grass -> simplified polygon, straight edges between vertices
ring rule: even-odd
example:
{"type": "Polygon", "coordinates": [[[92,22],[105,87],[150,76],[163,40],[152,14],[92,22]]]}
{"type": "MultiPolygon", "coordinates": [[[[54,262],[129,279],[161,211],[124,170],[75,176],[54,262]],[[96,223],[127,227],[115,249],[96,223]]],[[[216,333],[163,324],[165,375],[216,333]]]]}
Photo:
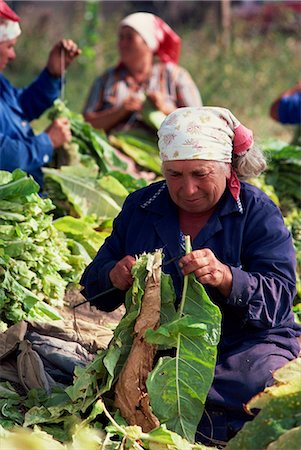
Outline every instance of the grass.
{"type": "MultiPolygon", "coordinates": [[[[267,30],[262,30],[261,24],[242,20],[233,20],[231,34],[231,46],[225,50],[221,35],[214,22],[209,16],[201,27],[183,25],[176,30],[183,40],[182,47],[181,65],[190,72],[200,91],[205,105],[223,106],[230,109],[240,121],[253,130],[256,139],[279,138],[289,142],[292,135],[291,127],[278,124],[269,117],[270,104],[282,91],[295,84],[300,79],[301,69],[301,44],[300,33],[286,29],[282,23],[289,23],[290,17],[281,17],[281,28],[277,22],[267,30]]],[[[84,2],[74,2],[79,4],[70,21],[63,17],[56,17],[55,11],[51,9],[42,16],[44,23],[40,26],[41,16],[33,14],[31,8],[24,8],[22,15],[22,34],[18,41],[16,49],[18,57],[4,73],[16,86],[22,86],[31,81],[46,63],[48,53],[53,44],[61,37],[69,37],[82,44],[87,37],[87,25],[83,19],[83,8],[78,7],[84,2]]],[[[65,93],[69,108],[77,112],[81,112],[90,87],[95,77],[107,68],[118,61],[116,46],[118,22],[123,17],[118,10],[111,17],[99,21],[95,43],[86,48],[85,54],[69,68],[65,93]]],[[[201,2],[195,2],[197,7],[201,2]]]]}

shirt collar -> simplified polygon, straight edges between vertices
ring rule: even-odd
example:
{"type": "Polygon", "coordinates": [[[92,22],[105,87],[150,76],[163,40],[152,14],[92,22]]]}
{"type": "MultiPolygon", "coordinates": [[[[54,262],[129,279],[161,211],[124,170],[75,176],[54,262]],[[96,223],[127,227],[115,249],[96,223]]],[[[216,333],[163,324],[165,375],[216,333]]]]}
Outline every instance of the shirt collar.
{"type": "MultiPolygon", "coordinates": [[[[166,181],[162,181],[158,186],[158,189],[145,201],[140,205],[141,208],[150,210],[160,215],[165,215],[167,211],[171,209],[174,210],[175,206],[170,197],[167,186],[166,181]]],[[[243,214],[243,209],[241,201],[239,196],[237,202],[234,198],[227,187],[218,204],[217,209],[219,215],[223,216],[234,213],[238,213],[243,214]]]]}

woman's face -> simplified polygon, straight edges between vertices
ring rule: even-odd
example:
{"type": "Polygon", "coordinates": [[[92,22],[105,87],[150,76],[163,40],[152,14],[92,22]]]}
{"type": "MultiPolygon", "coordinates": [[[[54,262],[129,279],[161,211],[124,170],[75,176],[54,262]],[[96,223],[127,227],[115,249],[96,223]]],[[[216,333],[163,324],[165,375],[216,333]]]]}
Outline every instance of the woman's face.
{"type": "Polygon", "coordinates": [[[128,64],[134,63],[141,59],[147,53],[152,53],[150,49],[140,35],[140,34],[130,27],[124,26],[120,28],[119,32],[118,47],[121,59],[122,62],[127,65],[128,64]]]}
{"type": "Polygon", "coordinates": [[[14,48],[16,44],[17,40],[16,38],[11,40],[10,40],[0,43],[0,73],[5,69],[9,61],[14,60],[16,57],[15,49],[14,48]]]}
{"type": "Polygon", "coordinates": [[[197,160],[178,160],[176,161],[167,161],[163,163],[163,173],[165,177],[170,195],[175,204],[183,210],[194,213],[198,213],[207,212],[215,206],[225,191],[228,174],[226,167],[215,161],[197,160]]]}

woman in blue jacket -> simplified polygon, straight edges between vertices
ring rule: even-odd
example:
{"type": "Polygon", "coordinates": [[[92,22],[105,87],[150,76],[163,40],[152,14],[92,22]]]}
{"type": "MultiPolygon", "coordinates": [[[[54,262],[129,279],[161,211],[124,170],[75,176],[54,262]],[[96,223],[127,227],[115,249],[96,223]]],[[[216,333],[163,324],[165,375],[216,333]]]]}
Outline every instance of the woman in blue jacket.
{"type": "Polygon", "coordinates": [[[54,149],[71,140],[71,134],[69,122],[66,118],[60,118],[55,121],[41,134],[35,135],[30,124],[32,120],[38,118],[44,111],[50,107],[55,99],[59,97],[61,88],[61,74],[62,70],[61,55],[64,51],[65,69],[80,52],[76,44],[71,40],[63,40],[57,43],[50,52],[46,68],[42,72],[32,84],[26,88],[20,89],[14,88],[2,73],[8,63],[16,58],[14,47],[21,32],[19,24],[19,18],[8,6],[4,1],[0,0],[0,170],[12,171],[16,168],[20,168],[32,175],[41,186],[42,184],[42,174],[41,167],[50,161],[54,149]]]}
{"type": "Polygon", "coordinates": [[[132,284],[131,268],[135,262],[135,255],[162,248],[166,259],[183,254],[183,235],[191,235],[193,251],[163,269],[171,275],[178,299],[181,295],[184,275],[191,273],[204,285],[210,297],[220,308],[222,315],[222,329],[214,380],[207,399],[205,412],[198,428],[196,439],[205,443],[227,442],[251,417],[246,414],[243,406],[254,395],[273,382],[272,372],[297,356],[300,350],[297,337],[301,334],[300,327],[295,323],[291,307],[296,292],[295,285],[296,260],[291,235],[285,226],[279,208],[259,189],[238,179],[258,175],[267,167],[263,155],[253,144],[252,132],[243,126],[227,109],[215,107],[179,108],[165,119],[158,133],[160,153],[165,180],[154,183],[129,195],[121,212],[115,220],[112,232],[82,277],[83,293],[88,299],[113,286],[118,288],[118,292],[101,298],[93,303],[101,310],[111,311],[124,301],[126,291],[132,284]]]}

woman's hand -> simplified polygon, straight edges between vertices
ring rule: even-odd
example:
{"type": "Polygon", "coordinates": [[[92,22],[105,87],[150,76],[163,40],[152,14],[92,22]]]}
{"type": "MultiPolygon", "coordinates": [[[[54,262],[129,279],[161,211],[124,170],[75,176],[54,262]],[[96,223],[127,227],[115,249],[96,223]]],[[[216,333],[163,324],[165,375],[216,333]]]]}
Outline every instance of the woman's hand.
{"type": "Polygon", "coordinates": [[[142,96],[134,95],[130,95],[130,96],[126,98],[123,104],[123,107],[126,112],[136,112],[141,110],[143,106],[143,99],[140,97],[142,96]]]}
{"type": "Polygon", "coordinates": [[[166,99],[164,95],[160,92],[158,91],[154,91],[156,92],[148,92],[147,97],[154,105],[157,109],[167,115],[174,111],[176,108],[170,105],[172,104],[166,104],[166,99]]]}
{"type": "Polygon", "coordinates": [[[132,286],[133,282],[133,278],[131,272],[132,267],[136,261],[134,257],[128,255],[119,261],[109,273],[109,277],[114,287],[115,287],[121,290],[128,290],[132,286]]]}
{"type": "Polygon", "coordinates": [[[207,248],[193,251],[180,259],[179,264],[184,276],[193,272],[200,283],[210,285],[216,287],[226,298],[230,295],[232,287],[232,273],[229,267],[219,261],[211,250],[207,248]]]}
{"type": "Polygon", "coordinates": [[[54,149],[61,147],[62,145],[71,141],[72,137],[72,135],[70,127],[70,123],[68,119],[63,117],[61,117],[53,121],[52,123],[45,131],[48,135],[52,143],[54,149]]]}
{"type": "Polygon", "coordinates": [[[50,74],[57,77],[61,76],[62,74],[74,60],[81,52],[77,45],[73,40],[67,39],[63,39],[56,44],[51,50],[49,55],[47,64],[47,68],[50,74]]]}

